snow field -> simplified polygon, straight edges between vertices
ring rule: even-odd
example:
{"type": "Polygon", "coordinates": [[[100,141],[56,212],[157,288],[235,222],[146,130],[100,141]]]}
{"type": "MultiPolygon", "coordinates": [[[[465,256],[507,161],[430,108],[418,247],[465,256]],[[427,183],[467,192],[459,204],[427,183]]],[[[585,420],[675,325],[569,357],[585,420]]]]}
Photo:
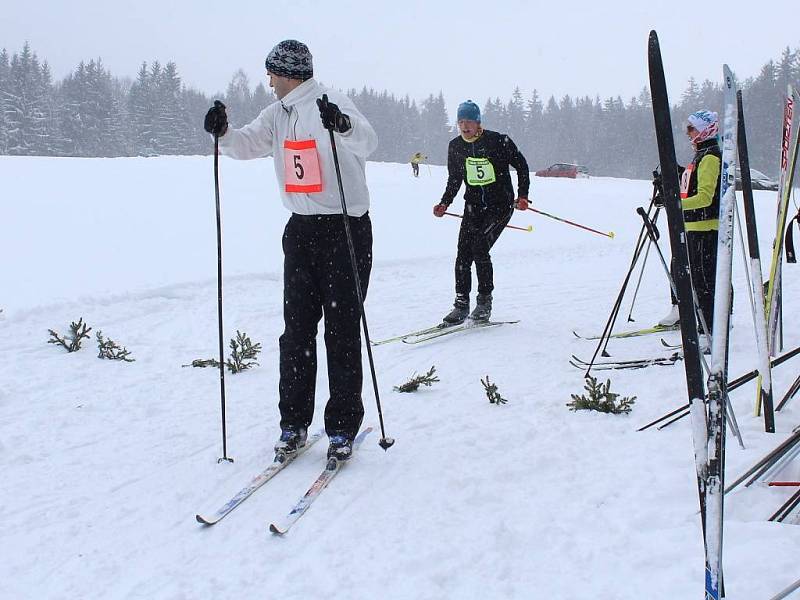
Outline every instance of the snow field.
{"type": "MultiPolygon", "coordinates": [[[[607,179],[531,181],[534,207],[617,235],[614,241],[529,213],[515,215],[512,224],[534,224],[534,233],[506,231],[495,248],[495,319],[521,318],[520,324],[456,335],[416,346],[394,344],[373,348],[387,431],[398,443],[384,454],[374,433],[314,506],[284,539],[269,535],[267,525],[290,509],[321,469],[326,445],[321,442],[213,528],[200,527],[193,515],[215,510],[268,463],[277,433],[277,340],[282,330],[280,233],[288,216],[277,197],[270,160],[241,163],[222,158],[226,344],[239,328],[264,346],[257,369],[226,378],[229,453],[236,462],[221,465],[218,373],[180,365],[217,354],[215,222],[211,158],[59,159],[2,157],[0,173],[7,184],[0,261],[4,282],[0,299],[0,459],[5,477],[1,505],[0,596],[11,598],[310,598],[336,593],[353,598],[687,598],[701,594],[703,559],[689,421],[637,434],[636,428],[686,402],[682,365],[610,373],[613,391],[638,397],[631,416],[568,412],[569,394],[582,392],[582,373],[567,364],[571,353],[590,359],[595,343],[574,339],[572,329],[589,334],[601,331],[631,257],[641,223],[633,208],[649,202],[650,182],[607,179]],[[125,364],[97,360],[94,337],[75,355],[46,344],[48,327],[63,333],[77,317],[130,349],[137,362],[125,364]],[[441,382],[410,395],[391,390],[435,363],[441,382]],[[488,374],[509,404],[489,405],[479,380],[488,374]]],[[[366,305],[373,340],[436,323],[451,304],[457,219],[429,214],[444,186],[444,168],[424,166],[415,180],[408,165],[369,163],[376,259],[366,305]]],[[[798,528],[765,522],[791,491],[755,486],[727,497],[724,560],[729,599],[767,598],[796,579],[798,528]]],[[[779,435],[763,434],[763,422],[751,416],[755,388],[751,383],[732,394],[747,451],[728,436],[728,477],[730,481],[780,442],[798,422],[796,399],[777,418],[779,435]]],[[[734,258],[735,307],[730,372],[733,377],[756,366],[746,282],[739,253],[734,258]]],[[[650,325],[668,309],[668,287],[652,252],[631,323],[626,325],[630,295],[623,305],[617,329],[650,325]]],[[[614,358],[635,358],[663,353],[656,336],[611,342],[614,358]]],[[[756,192],[763,260],[769,261],[775,194],[756,192]]],[[[325,355],[320,336],[316,427],[327,396],[325,355]]],[[[778,396],[797,376],[792,361],[773,371],[778,396]]],[[[371,383],[365,378],[366,423],[378,425],[371,383]]],[[[791,265],[784,268],[786,299],[794,298],[798,280],[791,265]]],[[[800,339],[794,320],[784,321],[787,350],[800,339]]],[[[800,477],[796,463],[782,478],[800,477]]]]}

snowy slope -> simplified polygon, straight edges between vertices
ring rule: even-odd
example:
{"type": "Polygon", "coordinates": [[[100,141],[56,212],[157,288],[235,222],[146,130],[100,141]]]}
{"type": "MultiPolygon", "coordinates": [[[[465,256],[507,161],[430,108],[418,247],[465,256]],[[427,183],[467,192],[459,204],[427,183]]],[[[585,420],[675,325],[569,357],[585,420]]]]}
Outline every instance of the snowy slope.
{"type": "MultiPolygon", "coordinates": [[[[601,331],[630,259],[640,224],[633,208],[649,201],[650,182],[606,179],[552,180],[533,178],[532,199],[543,210],[617,234],[614,241],[530,214],[515,214],[513,224],[534,224],[534,233],[506,231],[495,248],[495,318],[521,318],[521,324],[465,334],[417,346],[394,344],[374,349],[388,433],[398,442],[385,454],[374,435],[285,539],[268,534],[267,525],[289,509],[322,468],[325,444],[319,444],[214,528],[199,527],[194,513],[213,511],[269,462],[277,430],[277,339],[282,330],[280,233],[287,216],[277,196],[270,160],[245,163],[222,159],[226,341],[240,328],[264,346],[259,368],[227,378],[228,448],[234,464],[216,464],[221,453],[218,374],[180,365],[216,354],[216,257],[212,169],[209,157],[138,159],[1,158],[0,177],[4,181],[0,308],[0,462],[4,476],[0,504],[0,598],[316,598],[329,596],[400,599],[481,598],[690,598],[701,596],[703,560],[689,422],[638,434],[635,428],[686,402],[682,365],[612,373],[612,390],[638,397],[631,416],[568,412],[569,393],[582,392],[582,374],[566,362],[572,352],[589,359],[595,347],[570,333],[601,331]],[[97,360],[94,342],[72,355],[46,343],[48,327],[64,332],[78,316],[129,348],[137,362],[126,364],[97,360]],[[392,387],[435,364],[442,382],[415,394],[392,393],[392,387]],[[489,405],[479,380],[489,374],[509,404],[489,405]]],[[[376,256],[367,305],[371,334],[378,339],[436,323],[452,302],[452,272],[458,221],[429,214],[444,186],[445,170],[423,166],[419,180],[411,177],[409,165],[368,164],[376,256]]],[[[792,491],[755,486],[728,496],[724,560],[728,599],[767,598],[795,580],[800,528],[765,521],[792,491]]],[[[800,422],[800,400],[778,415],[778,435],[768,436],[752,413],[753,384],[734,392],[733,401],[748,449],[729,438],[728,477],[735,477],[776,445],[800,422]]],[[[731,375],[749,371],[756,363],[746,280],[736,255],[731,375]]],[[[639,324],[650,324],[668,309],[668,287],[653,255],[633,314],[639,324]]],[[[657,337],[612,342],[615,358],[662,354],[657,337]]],[[[764,257],[769,255],[775,194],[756,192],[764,257]]],[[[778,394],[797,376],[796,362],[774,371],[778,394]]],[[[796,266],[784,269],[788,302],[798,294],[796,266]]],[[[319,412],[328,394],[323,351],[318,380],[319,412]]],[[[373,393],[365,386],[366,422],[378,425],[373,393]]],[[[787,349],[800,341],[796,319],[785,320],[787,349]]],[[[796,463],[782,477],[800,478],[796,463]]]]}

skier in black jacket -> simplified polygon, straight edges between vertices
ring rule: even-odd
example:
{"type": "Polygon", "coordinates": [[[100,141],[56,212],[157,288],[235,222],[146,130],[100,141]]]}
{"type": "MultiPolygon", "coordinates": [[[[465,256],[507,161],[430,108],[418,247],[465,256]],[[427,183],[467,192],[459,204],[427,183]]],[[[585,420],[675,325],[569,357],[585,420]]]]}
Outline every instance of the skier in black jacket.
{"type": "Polygon", "coordinates": [[[448,151],[448,180],[442,199],[433,209],[435,217],[442,217],[459,190],[463,181],[466,187],[464,213],[459,235],[455,271],[456,297],[453,310],[442,319],[446,325],[453,325],[464,322],[468,316],[475,321],[488,321],[492,307],[493,273],[490,250],[510,220],[514,209],[527,210],[530,179],[527,161],[508,135],[481,128],[480,108],[470,99],[458,106],[457,119],[461,135],[450,141],[448,151]],[[471,266],[475,262],[478,282],[478,294],[474,311],[469,315],[471,285],[472,281],[471,266]],[[513,166],[518,176],[518,192],[516,200],[508,166],[513,166]]]}
{"type": "MultiPolygon", "coordinates": [[[[710,331],[704,331],[699,323],[701,333],[712,334],[720,203],[720,187],[721,153],[718,141],[718,116],[716,112],[702,110],[691,114],[687,120],[686,132],[695,151],[692,161],[681,173],[680,194],[687,236],[687,246],[691,271],[691,280],[698,299],[699,307],[710,331]]],[[[677,302],[673,295],[673,307],[669,314],[659,321],[659,325],[670,326],[678,323],[677,302]]],[[[708,339],[701,339],[701,346],[705,349],[711,346],[708,339]]]]}

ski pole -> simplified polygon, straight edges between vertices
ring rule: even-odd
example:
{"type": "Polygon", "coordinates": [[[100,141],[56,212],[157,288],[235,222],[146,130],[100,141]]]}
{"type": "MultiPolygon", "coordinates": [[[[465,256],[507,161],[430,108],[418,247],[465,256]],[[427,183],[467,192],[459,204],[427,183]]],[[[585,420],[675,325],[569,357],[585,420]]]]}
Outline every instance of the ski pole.
{"type": "Polygon", "coordinates": [[[792,593],[800,588],[800,579],[771,598],[769,600],[782,600],[787,597],[792,593]]]}
{"type": "MultiPolygon", "coordinates": [[[[510,224],[505,226],[507,228],[530,232],[534,231],[532,225],[525,227],[515,226],[510,224]]],[[[463,215],[456,213],[449,212],[445,212],[444,214],[450,216],[461,218],[463,219],[463,215]]]]}
{"type": "MultiPolygon", "coordinates": [[[[754,379],[759,375],[759,371],[755,369],[729,382],[728,387],[729,392],[754,379]]],[[[782,364],[792,358],[800,354],[800,347],[798,347],[780,356],[770,360],[770,368],[774,368],[782,364]]],[[[642,431],[684,410],[688,411],[689,404],[686,404],[681,407],[673,411],[638,429],[637,431],[642,431]]],[[[687,411],[682,417],[688,415],[687,411]]]]}
{"type": "Polygon", "coordinates": [[[528,207],[528,211],[529,210],[542,215],[561,222],[601,235],[608,237],[612,239],[615,237],[615,233],[613,231],[606,233],[574,222],[548,213],[532,207],[528,207]]]}
{"type": "MultiPolygon", "coordinates": [[[[657,238],[654,227],[644,209],[639,207],[636,212],[642,217],[644,224],[649,236],[654,240],[657,253],[664,269],[674,295],[678,298],[677,288],[660,248],[656,242],[657,238]]],[[[745,448],[740,432],[733,408],[727,392],[723,396],[723,401],[727,409],[725,416],[730,425],[733,432],[736,436],[740,446],[745,448]]],[[[703,331],[708,332],[709,328],[702,312],[696,292],[692,286],[693,308],[697,318],[703,329],[703,331]]],[[[699,358],[705,373],[711,376],[711,371],[702,353],[700,353],[699,358]]]]}
{"type": "MultiPolygon", "coordinates": [[[[218,461],[234,462],[227,455],[226,424],[226,410],[225,391],[224,370],[225,366],[224,355],[223,328],[222,256],[221,219],[219,180],[219,133],[214,133],[214,172],[216,212],[217,256],[218,302],[218,326],[219,348],[219,361],[222,432],[223,456],[218,461]]],[[[215,104],[221,102],[215,100],[215,104]]]]}
{"type": "MultiPolygon", "coordinates": [[[[627,322],[635,322],[635,319],[633,319],[632,314],[638,294],[643,278],[644,272],[652,245],[652,241],[648,236],[647,243],[647,248],[645,252],[640,272],[631,303],[629,313],[627,318],[627,322]]],[[[657,213],[653,219],[654,223],[657,213]]],[[[657,212],[659,209],[657,206],[657,212]]]]}
{"type": "Polygon", "coordinates": [[[379,444],[384,450],[388,450],[396,441],[392,438],[386,437],[374,362],[371,348],[372,346],[369,335],[359,275],[357,265],[357,261],[349,223],[345,197],[333,129],[329,129],[331,147],[336,173],[341,203],[344,226],[350,257],[356,291],[366,344],[378,414],[381,431],[381,437],[379,444]]]}
{"type": "MultiPolygon", "coordinates": [[[[631,276],[642,251],[646,237],[645,227],[643,225],[638,236],[633,256],[628,270],[625,276],[603,331],[586,372],[585,377],[589,376],[598,355],[604,356],[608,356],[606,349],[610,339],[610,335],[615,323],[631,276]]],[[[648,216],[654,205],[655,188],[647,212],[648,216]]],[[[659,213],[657,207],[654,217],[659,213]]]]}

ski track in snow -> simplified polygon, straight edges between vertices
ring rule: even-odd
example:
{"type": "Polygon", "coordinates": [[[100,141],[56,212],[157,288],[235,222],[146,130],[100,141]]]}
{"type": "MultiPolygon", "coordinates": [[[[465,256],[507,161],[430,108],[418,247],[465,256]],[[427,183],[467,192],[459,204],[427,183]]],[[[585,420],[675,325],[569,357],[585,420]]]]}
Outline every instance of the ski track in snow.
{"type": "MultiPolygon", "coordinates": [[[[650,182],[595,178],[577,181],[532,179],[534,207],[617,234],[614,242],[532,214],[516,214],[512,223],[535,226],[534,234],[506,231],[495,248],[495,319],[522,319],[519,324],[453,335],[415,346],[396,343],[373,348],[387,431],[398,443],[385,453],[374,435],[284,539],[269,535],[268,524],[288,511],[324,465],[325,444],[321,442],[214,527],[199,527],[193,515],[213,511],[269,463],[277,433],[277,340],[282,330],[280,233],[287,214],[277,201],[270,161],[223,162],[226,345],[238,328],[263,345],[259,368],[226,378],[229,453],[236,462],[216,464],[221,453],[218,371],[180,366],[217,355],[214,213],[210,158],[88,160],[0,158],[0,175],[10,183],[9,235],[0,240],[0,271],[8,275],[0,305],[0,464],[3,470],[0,588],[2,598],[316,598],[332,593],[351,598],[429,599],[452,598],[698,598],[703,582],[702,542],[688,417],[663,431],[635,429],[687,401],[682,365],[597,374],[621,394],[638,396],[631,416],[568,412],[569,393],[582,393],[583,375],[567,363],[570,353],[590,359],[595,343],[575,339],[570,331],[601,332],[631,257],[640,223],[633,209],[649,200],[650,182]],[[74,355],[46,343],[48,327],[63,333],[80,316],[94,329],[74,355]],[[132,364],[97,360],[94,334],[98,330],[132,350],[132,364]],[[412,395],[391,389],[435,364],[441,381],[412,395]],[[487,374],[510,403],[490,406],[479,380],[487,374]],[[83,218],[92,223],[77,236],[83,218]]],[[[444,185],[445,171],[437,166],[412,180],[407,165],[369,164],[376,256],[366,307],[373,340],[435,324],[450,307],[457,221],[429,217],[444,185]]],[[[727,496],[724,559],[728,599],[768,598],[794,580],[800,529],[764,521],[791,492],[757,485],[727,496]]],[[[728,435],[727,472],[729,481],[775,447],[798,422],[798,399],[777,415],[778,435],[763,434],[763,421],[751,416],[755,391],[750,383],[732,394],[747,451],[728,435]]],[[[747,287],[738,253],[734,260],[735,305],[730,374],[735,376],[756,366],[747,287]]],[[[636,323],[625,323],[631,296],[623,304],[617,330],[652,324],[668,309],[668,291],[661,268],[652,252],[634,313],[636,323]]],[[[614,359],[666,355],[656,336],[612,341],[614,359]]],[[[769,256],[775,195],[756,192],[763,256],[769,256]]],[[[320,335],[316,428],[327,396],[326,362],[320,335]]],[[[773,371],[777,400],[798,373],[792,361],[773,371]]],[[[365,369],[365,424],[378,424],[371,384],[365,369]]],[[[783,268],[787,300],[799,291],[793,265],[783,268]]],[[[794,320],[784,322],[787,350],[800,339],[794,320]]],[[[800,467],[793,463],[780,478],[798,479],[800,467]]]]}

